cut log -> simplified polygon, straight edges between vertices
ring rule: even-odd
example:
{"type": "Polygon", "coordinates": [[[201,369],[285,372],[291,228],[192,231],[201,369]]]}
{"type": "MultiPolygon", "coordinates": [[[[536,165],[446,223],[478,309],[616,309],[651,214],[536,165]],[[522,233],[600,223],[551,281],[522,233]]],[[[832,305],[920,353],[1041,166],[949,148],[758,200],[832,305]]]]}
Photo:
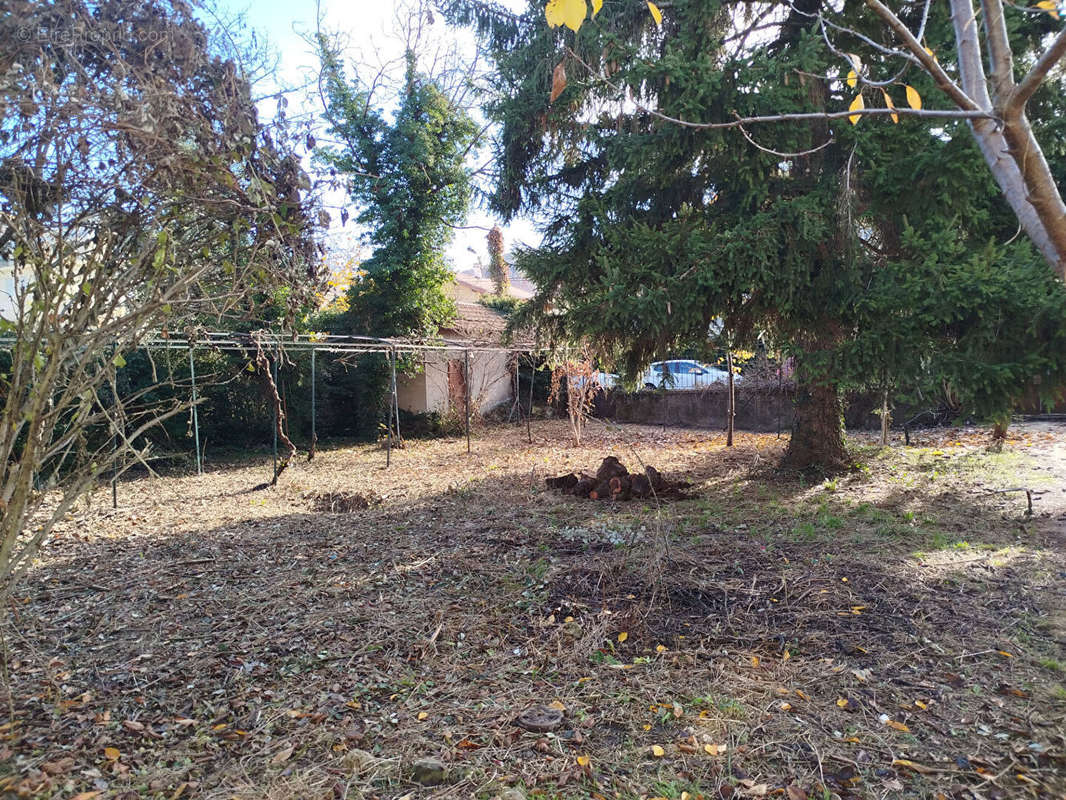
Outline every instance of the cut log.
{"type": "Polygon", "coordinates": [[[625,476],[629,474],[627,469],[615,456],[609,456],[604,458],[596,474],[597,479],[601,481],[608,481],[612,478],[625,476]]]}
{"type": "Polygon", "coordinates": [[[632,497],[640,499],[644,499],[650,497],[652,493],[652,487],[647,475],[636,474],[632,476],[630,484],[630,492],[632,497]]]}
{"type": "Polygon", "coordinates": [[[603,500],[611,498],[611,486],[609,482],[605,481],[601,481],[596,486],[588,495],[590,499],[597,500],[603,500]]]}
{"type": "Polygon", "coordinates": [[[571,490],[578,484],[579,480],[578,476],[573,473],[568,474],[556,477],[552,477],[546,478],[546,484],[548,488],[566,491],[571,490]]]}
{"type": "Polygon", "coordinates": [[[657,492],[658,492],[666,488],[666,483],[661,474],[652,466],[648,465],[644,470],[652,488],[657,492]]]}
{"type": "Polygon", "coordinates": [[[576,496],[589,498],[589,494],[596,488],[598,482],[595,477],[582,473],[576,485],[572,488],[572,493],[576,496]]]}
{"type": "Polygon", "coordinates": [[[628,500],[631,494],[631,477],[628,475],[620,477],[614,477],[610,479],[609,483],[611,490],[611,497],[615,500],[628,500]]]}

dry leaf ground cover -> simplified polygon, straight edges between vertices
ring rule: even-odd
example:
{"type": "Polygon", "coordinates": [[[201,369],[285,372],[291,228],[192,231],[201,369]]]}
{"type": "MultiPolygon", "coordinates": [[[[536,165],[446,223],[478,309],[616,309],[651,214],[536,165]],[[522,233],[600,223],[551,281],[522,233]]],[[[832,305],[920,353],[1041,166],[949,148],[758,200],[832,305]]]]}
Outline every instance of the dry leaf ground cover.
{"type": "Polygon", "coordinates": [[[41,798],[495,798],[708,798],[1061,797],[1066,789],[1066,557],[1066,429],[1045,424],[1016,428],[1000,454],[987,451],[987,432],[922,431],[915,446],[883,449],[853,437],[861,469],[830,480],[775,470],[785,440],[741,433],[734,449],[708,431],[592,427],[583,448],[568,447],[564,423],[539,422],[529,445],[523,429],[497,427],[476,433],[471,456],[457,440],[410,441],[387,471],[378,445],[322,450],[315,462],[292,468],[274,490],[247,491],[269,475],[269,458],[209,466],[208,474],[125,481],[115,512],[104,489],[55,536],[18,592],[4,625],[9,714],[0,727],[0,788],[12,795],[41,798]],[[608,453],[636,468],[638,458],[694,485],[689,498],[665,503],[595,503],[548,491],[544,477],[595,466],[608,453]],[[565,710],[563,725],[548,734],[523,731],[513,720],[537,703],[565,710]],[[439,786],[412,781],[411,763],[421,757],[440,760],[439,786]],[[1001,490],[1034,489],[1031,517],[1023,493],[1001,490]]]}

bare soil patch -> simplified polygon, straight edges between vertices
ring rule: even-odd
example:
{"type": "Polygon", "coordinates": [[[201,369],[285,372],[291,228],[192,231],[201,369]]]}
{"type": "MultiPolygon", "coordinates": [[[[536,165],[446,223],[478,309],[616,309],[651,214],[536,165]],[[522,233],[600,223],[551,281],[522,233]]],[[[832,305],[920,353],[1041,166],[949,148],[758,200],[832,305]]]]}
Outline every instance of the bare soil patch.
{"type": "Polygon", "coordinates": [[[852,438],[862,469],[830,480],[776,470],[785,442],[772,435],[740,434],[734,449],[709,432],[626,426],[590,429],[583,448],[568,447],[563,423],[540,423],[531,444],[513,427],[480,431],[469,456],[460,440],[410,441],[386,471],[379,446],[321,449],[313,463],[294,465],[273,489],[247,492],[270,474],[269,460],[211,466],[206,474],[123,482],[117,511],[104,491],[65,522],[21,587],[4,623],[8,717],[0,725],[0,792],[35,798],[492,798],[513,787],[529,798],[834,797],[986,798],[1061,797],[1066,790],[1066,429],[1045,424],[1016,428],[1000,453],[988,452],[986,432],[922,431],[914,447],[877,448],[867,437],[852,438]],[[683,499],[590,502],[547,489],[544,479],[597,464],[604,455],[662,466],[665,480],[692,482],[683,499]],[[1031,489],[1035,513],[1029,514],[1021,487],[1031,489]],[[538,724],[518,724],[534,709],[538,724]]]}

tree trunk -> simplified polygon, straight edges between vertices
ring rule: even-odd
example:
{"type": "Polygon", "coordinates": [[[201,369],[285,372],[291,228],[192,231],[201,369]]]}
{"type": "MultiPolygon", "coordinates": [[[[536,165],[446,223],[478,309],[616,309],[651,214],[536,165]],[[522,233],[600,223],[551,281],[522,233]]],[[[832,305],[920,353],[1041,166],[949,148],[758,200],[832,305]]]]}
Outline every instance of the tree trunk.
{"type": "Polygon", "coordinates": [[[841,403],[836,387],[820,384],[799,384],[796,391],[795,410],[793,430],[783,462],[785,466],[802,469],[817,467],[828,469],[843,469],[851,466],[851,460],[844,444],[841,403]]]}

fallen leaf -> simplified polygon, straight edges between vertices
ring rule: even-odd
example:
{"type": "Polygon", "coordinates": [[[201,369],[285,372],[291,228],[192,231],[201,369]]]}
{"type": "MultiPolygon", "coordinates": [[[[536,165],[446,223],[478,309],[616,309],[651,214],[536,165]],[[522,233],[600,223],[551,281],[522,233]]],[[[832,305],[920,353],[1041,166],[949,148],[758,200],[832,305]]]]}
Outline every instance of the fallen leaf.
{"type": "Polygon", "coordinates": [[[429,717],[428,716],[428,712],[423,711],[418,713],[417,718],[420,721],[424,720],[429,717]]]}
{"type": "Polygon", "coordinates": [[[894,766],[910,769],[920,774],[928,775],[929,774],[935,774],[939,771],[906,759],[894,759],[891,764],[894,766]]]}
{"type": "Polygon", "coordinates": [[[276,766],[282,764],[290,758],[294,750],[293,746],[290,744],[279,751],[274,755],[270,762],[270,766],[276,766]]]}
{"type": "Polygon", "coordinates": [[[583,767],[590,765],[590,758],[587,754],[585,755],[581,755],[577,757],[577,764],[583,767]]]}
{"type": "Polygon", "coordinates": [[[619,633],[616,640],[620,643],[624,643],[628,637],[628,633],[623,631],[624,632],[619,633]]]}
{"type": "Polygon", "coordinates": [[[566,712],[567,708],[560,700],[557,699],[548,704],[549,708],[562,712],[566,712]]]}
{"type": "Polygon", "coordinates": [[[114,747],[105,747],[104,752],[105,758],[111,761],[115,761],[119,759],[121,755],[120,751],[114,747]]]}
{"type": "Polygon", "coordinates": [[[905,724],[891,719],[884,722],[887,726],[899,731],[904,732],[909,732],[909,727],[905,724]]]}
{"type": "Polygon", "coordinates": [[[651,750],[652,755],[656,757],[662,757],[665,755],[665,751],[663,747],[656,744],[657,745],[652,745],[651,750]]]}

